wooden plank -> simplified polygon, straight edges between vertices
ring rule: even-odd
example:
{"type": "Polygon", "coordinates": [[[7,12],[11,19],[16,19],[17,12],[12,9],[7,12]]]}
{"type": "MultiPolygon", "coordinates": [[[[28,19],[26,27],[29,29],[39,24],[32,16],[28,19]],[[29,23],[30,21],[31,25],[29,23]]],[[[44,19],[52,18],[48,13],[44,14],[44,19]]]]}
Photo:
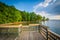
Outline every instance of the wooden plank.
{"type": "Polygon", "coordinates": [[[23,31],[17,39],[18,40],[45,40],[41,34],[35,31],[23,31]]]}

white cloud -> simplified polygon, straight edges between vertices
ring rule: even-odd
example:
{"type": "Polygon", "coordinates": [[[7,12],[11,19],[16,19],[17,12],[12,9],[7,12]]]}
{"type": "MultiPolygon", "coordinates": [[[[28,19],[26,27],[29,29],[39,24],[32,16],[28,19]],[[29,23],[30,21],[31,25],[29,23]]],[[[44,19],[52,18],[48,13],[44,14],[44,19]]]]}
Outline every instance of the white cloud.
{"type": "MultiPolygon", "coordinates": [[[[51,19],[52,20],[60,20],[60,15],[53,15],[49,13],[48,13],[45,11],[40,11],[40,12],[36,10],[41,7],[44,8],[48,7],[49,5],[53,5],[51,4],[56,5],[60,5],[60,0],[57,2],[57,0],[45,0],[45,1],[40,3],[35,6],[34,5],[34,10],[32,10],[36,13],[46,17],[47,18],[51,19]],[[53,4],[53,3],[54,3],[55,4],[53,4]]],[[[44,9],[43,8],[43,10],[44,10],[44,9]]]]}
{"type": "Polygon", "coordinates": [[[54,7],[58,5],[60,5],[60,0],[56,0],[56,1],[53,6],[54,7]]]}
{"type": "Polygon", "coordinates": [[[34,10],[32,11],[36,12],[36,10],[40,7],[46,7],[50,4],[53,4],[56,0],[46,0],[43,2],[41,2],[35,6],[34,5],[34,10]],[[52,1],[53,1],[54,2],[52,2],[52,1]],[[51,3],[50,3],[50,2],[51,2],[51,3]]]}
{"type": "Polygon", "coordinates": [[[52,4],[56,2],[56,0],[52,0],[53,2],[49,4],[52,4]]]}
{"type": "Polygon", "coordinates": [[[49,18],[49,19],[54,20],[60,20],[60,15],[53,15],[55,16],[51,15],[49,18]]]}
{"type": "Polygon", "coordinates": [[[60,15],[51,15],[51,14],[44,11],[36,13],[42,16],[46,16],[45,17],[50,19],[51,20],[60,20],[60,15]]]}
{"type": "Polygon", "coordinates": [[[44,11],[36,13],[42,16],[46,16],[44,17],[48,18],[48,16],[52,15],[44,11]]]}

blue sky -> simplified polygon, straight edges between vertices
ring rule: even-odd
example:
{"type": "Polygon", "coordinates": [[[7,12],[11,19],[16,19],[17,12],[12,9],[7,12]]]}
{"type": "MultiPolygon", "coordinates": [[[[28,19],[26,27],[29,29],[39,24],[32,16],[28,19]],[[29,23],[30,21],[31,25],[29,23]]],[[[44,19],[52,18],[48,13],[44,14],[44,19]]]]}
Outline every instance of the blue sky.
{"type": "Polygon", "coordinates": [[[0,0],[0,1],[5,3],[9,5],[14,5],[17,9],[22,10],[23,10],[31,12],[33,11],[33,6],[38,4],[39,2],[43,2],[45,0],[0,0]]]}
{"type": "Polygon", "coordinates": [[[9,5],[13,5],[18,9],[24,11],[24,10],[29,12],[33,12],[33,11],[37,14],[39,14],[43,16],[47,17],[51,19],[59,19],[60,21],[60,0],[0,0],[0,1],[9,5]]]}

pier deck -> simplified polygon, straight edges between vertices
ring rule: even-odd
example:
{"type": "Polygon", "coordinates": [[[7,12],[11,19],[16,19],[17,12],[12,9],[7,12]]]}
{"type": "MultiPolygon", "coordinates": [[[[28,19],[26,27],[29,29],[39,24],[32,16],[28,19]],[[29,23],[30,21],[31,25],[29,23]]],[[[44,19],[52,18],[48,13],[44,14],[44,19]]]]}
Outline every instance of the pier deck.
{"type": "Polygon", "coordinates": [[[36,31],[23,31],[24,32],[21,32],[20,36],[16,39],[18,40],[44,40],[43,36],[39,33],[36,31]]]}

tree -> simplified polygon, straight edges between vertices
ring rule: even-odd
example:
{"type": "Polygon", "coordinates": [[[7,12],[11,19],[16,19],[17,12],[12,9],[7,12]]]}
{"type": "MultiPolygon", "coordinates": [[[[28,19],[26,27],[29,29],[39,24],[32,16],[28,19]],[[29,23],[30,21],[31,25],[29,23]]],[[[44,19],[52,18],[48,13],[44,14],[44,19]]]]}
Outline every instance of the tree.
{"type": "Polygon", "coordinates": [[[43,20],[43,21],[48,20],[48,18],[46,19],[47,18],[40,16],[42,15],[37,15],[37,14],[33,12],[29,12],[23,11],[17,9],[13,6],[6,5],[5,3],[0,2],[0,24],[7,23],[17,22],[24,21],[39,21],[43,20]]]}
{"type": "Polygon", "coordinates": [[[20,14],[20,11],[15,8],[14,6],[9,6],[5,4],[0,2],[0,23],[7,23],[14,22],[18,22],[22,20],[22,18],[20,14]]]}
{"type": "Polygon", "coordinates": [[[41,19],[44,21],[45,21],[45,16],[41,19]]]}
{"type": "Polygon", "coordinates": [[[47,22],[49,19],[50,18],[46,18],[47,22]]]}
{"type": "Polygon", "coordinates": [[[42,20],[42,16],[41,15],[37,15],[36,21],[37,19],[37,21],[41,21],[42,20]]]}

